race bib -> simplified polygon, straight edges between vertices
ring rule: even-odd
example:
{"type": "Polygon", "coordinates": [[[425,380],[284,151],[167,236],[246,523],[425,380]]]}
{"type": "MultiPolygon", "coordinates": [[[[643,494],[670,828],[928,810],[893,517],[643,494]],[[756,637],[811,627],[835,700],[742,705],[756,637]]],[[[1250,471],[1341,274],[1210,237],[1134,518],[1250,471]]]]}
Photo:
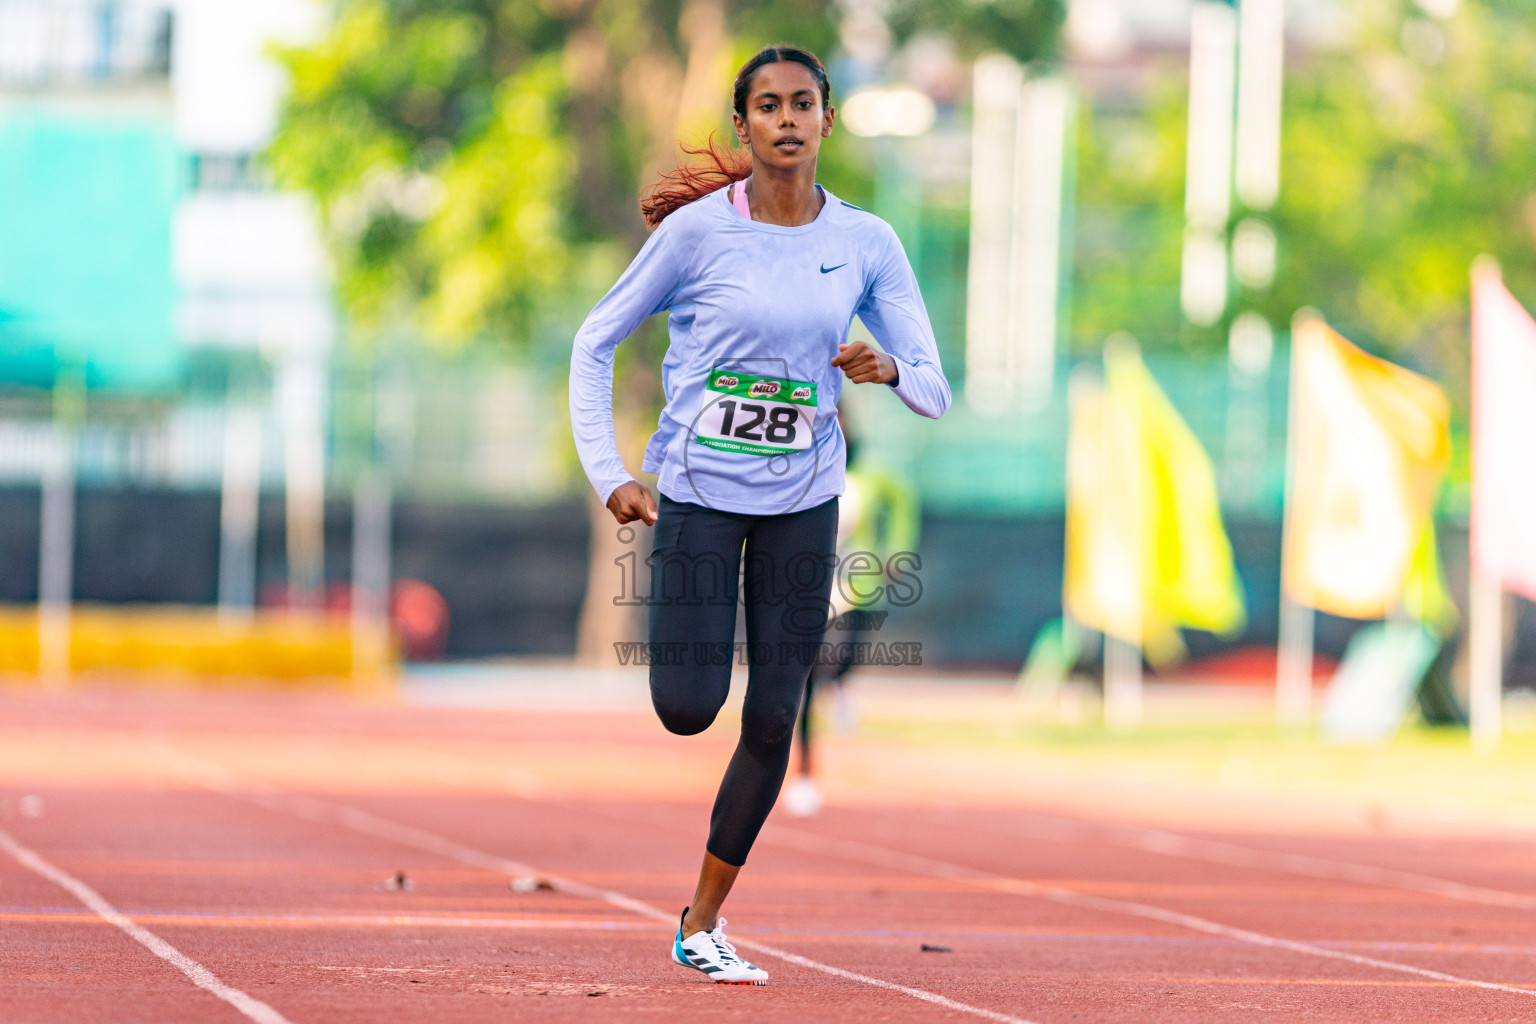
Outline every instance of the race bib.
{"type": "Polygon", "coordinates": [[[732,371],[714,370],[710,374],[705,392],[704,405],[696,421],[696,439],[698,443],[720,450],[760,456],[776,456],[802,451],[810,446],[817,401],[816,384],[761,377],[732,371]]]}

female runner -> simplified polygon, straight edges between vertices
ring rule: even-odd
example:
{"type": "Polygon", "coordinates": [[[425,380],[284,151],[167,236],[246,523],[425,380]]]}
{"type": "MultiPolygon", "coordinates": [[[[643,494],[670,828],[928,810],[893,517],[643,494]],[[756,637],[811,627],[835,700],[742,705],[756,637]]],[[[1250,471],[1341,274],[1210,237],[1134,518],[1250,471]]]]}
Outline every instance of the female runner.
{"type": "Polygon", "coordinates": [[[618,523],[655,523],[649,626],[652,704],[667,730],[688,736],[708,728],[728,695],[740,573],[744,577],[748,675],[739,742],[718,791],[696,892],[682,917],[670,952],[674,962],[724,983],[765,985],[769,974],[736,956],[718,913],[778,795],[787,767],[801,694],[824,631],[835,564],[837,497],[844,489],[845,444],[835,413],[842,380],[887,385],[909,408],[928,417],[941,416],[951,399],[916,280],[894,232],[884,223],[815,184],[818,147],[834,126],[828,77],[818,58],[803,49],[780,45],[761,50],[737,73],[733,95],[735,133],[749,160],[711,149],[718,175],[683,167],[667,176],[641,204],[653,233],[619,281],[591,312],[574,339],[570,377],[570,418],[583,468],[618,523]],[[659,506],[623,466],[611,420],[614,348],[650,315],[669,310],[670,343],[662,365],[666,404],[644,454],[643,471],[658,474],[659,506]],[[844,342],[857,314],[885,350],[844,342]]]}

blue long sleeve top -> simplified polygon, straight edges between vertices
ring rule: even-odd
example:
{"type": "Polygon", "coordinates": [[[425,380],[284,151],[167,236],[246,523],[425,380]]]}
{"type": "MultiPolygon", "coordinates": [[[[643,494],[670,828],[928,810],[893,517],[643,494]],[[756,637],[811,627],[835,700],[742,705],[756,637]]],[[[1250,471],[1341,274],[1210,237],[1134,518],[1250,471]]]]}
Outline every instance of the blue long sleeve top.
{"type": "MultiPolygon", "coordinates": [[[[812,223],[790,227],[745,220],[732,207],[723,188],[673,212],[658,226],[624,274],[587,317],[574,339],[569,380],[570,415],[578,453],[589,480],[602,501],[631,478],[616,448],[612,410],[614,349],[650,315],[669,310],[670,343],[662,365],[665,406],[644,454],[643,470],[658,474],[658,489],[667,497],[732,512],[775,514],[811,507],[843,492],[846,449],[835,413],[844,372],[830,365],[856,314],[898,366],[898,381],[890,388],[913,411],[936,419],[952,401],[921,294],[900,242],[886,222],[825,192],[825,205],[812,223]],[[699,442],[721,425],[716,407],[713,428],[701,426],[720,392],[721,370],[745,381],[763,378],[786,382],[803,402],[808,384],[814,401],[803,413],[812,433],[800,450],[771,456],[699,442]]],[[[750,420],[740,415],[735,435],[761,439],[763,431],[743,432],[750,420]]]]}

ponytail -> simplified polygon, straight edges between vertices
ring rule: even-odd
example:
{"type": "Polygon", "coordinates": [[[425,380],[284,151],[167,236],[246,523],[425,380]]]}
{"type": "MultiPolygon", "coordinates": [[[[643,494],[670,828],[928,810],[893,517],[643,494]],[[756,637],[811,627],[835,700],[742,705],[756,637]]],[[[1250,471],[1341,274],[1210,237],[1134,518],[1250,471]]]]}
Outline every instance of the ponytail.
{"type": "Polygon", "coordinates": [[[718,143],[712,132],[707,142],[701,147],[682,146],[683,152],[690,156],[703,158],[701,162],[682,164],[662,177],[640,200],[640,209],[649,228],[654,229],[664,218],[683,206],[687,205],[720,188],[748,177],[752,169],[750,156],[744,150],[732,150],[718,143]]]}

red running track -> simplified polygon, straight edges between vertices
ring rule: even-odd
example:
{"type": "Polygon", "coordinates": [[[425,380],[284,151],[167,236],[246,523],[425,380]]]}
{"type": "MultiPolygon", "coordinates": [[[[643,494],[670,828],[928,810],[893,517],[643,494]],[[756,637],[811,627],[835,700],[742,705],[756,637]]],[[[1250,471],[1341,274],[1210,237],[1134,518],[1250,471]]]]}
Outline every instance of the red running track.
{"type": "Polygon", "coordinates": [[[1084,792],[1081,813],[1062,814],[1062,802],[995,790],[976,772],[947,799],[935,799],[932,756],[886,744],[826,756],[834,804],[813,819],[772,818],[726,910],[734,940],[774,976],[768,988],[718,987],[666,961],[669,938],[700,854],[709,800],[731,743],[729,722],[691,741],[666,735],[648,715],[369,707],[338,699],[266,695],[202,697],[97,690],[58,698],[0,692],[0,1023],[97,1021],[218,1022],[723,1021],[1466,1021],[1536,1021],[1536,863],[1519,837],[1345,833],[1300,827],[1291,808],[1269,828],[1221,828],[1225,815],[1253,817],[1252,797],[1206,807],[1206,828],[1155,804],[1122,814],[1109,794],[1084,792]],[[877,776],[887,786],[838,789],[838,772],[877,776]],[[508,879],[536,875],[554,887],[516,894],[508,879]]]}

